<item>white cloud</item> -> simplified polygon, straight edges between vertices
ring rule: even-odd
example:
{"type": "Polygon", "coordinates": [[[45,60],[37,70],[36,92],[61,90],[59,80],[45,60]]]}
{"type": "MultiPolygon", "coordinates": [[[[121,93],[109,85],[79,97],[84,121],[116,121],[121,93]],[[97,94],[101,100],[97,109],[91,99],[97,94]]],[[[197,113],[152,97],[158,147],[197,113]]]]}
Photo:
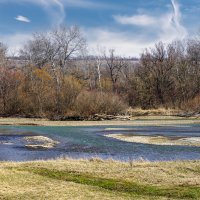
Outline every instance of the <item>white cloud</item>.
{"type": "Polygon", "coordinates": [[[139,35],[132,32],[130,30],[126,32],[114,32],[107,29],[100,28],[86,29],[84,31],[88,41],[91,52],[92,53],[92,49],[95,49],[97,45],[103,46],[108,49],[112,48],[116,49],[116,53],[124,56],[128,56],[132,57],[135,56],[139,56],[145,48],[153,47],[156,42],[163,41],[164,43],[168,43],[178,39],[183,39],[187,37],[187,31],[185,27],[181,23],[182,18],[181,14],[180,7],[176,0],[172,0],[172,10],[159,16],[153,16],[144,14],[142,15],[136,15],[128,17],[129,16],[122,16],[118,15],[113,18],[119,23],[123,25],[127,25],[142,26],[144,29],[139,35]],[[152,37],[152,32],[153,32],[153,36],[152,37]],[[152,30],[156,30],[154,32],[152,30]]]}
{"type": "Polygon", "coordinates": [[[26,33],[14,33],[16,34],[8,35],[0,35],[1,41],[2,42],[6,44],[8,48],[9,51],[8,52],[9,55],[13,55],[13,54],[17,55],[18,54],[20,49],[24,46],[26,42],[32,38],[32,34],[26,33]]]}
{"type": "Polygon", "coordinates": [[[154,17],[143,14],[144,15],[139,15],[129,16],[131,17],[127,16],[121,16],[119,15],[113,16],[116,21],[121,24],[126,25],[132,25],[145,26],[149,26],[156,23],[157,20],[154,17]]]}
{"type": "Polygon", "coordinates": [[[91,29],[84,29],[83,31],[88,42],[89,53],[94,55],[94,49],[96,49],[98,45],[99,46],[100,46],[107,49],[115,49],[116,54],[119,55],[127,57],[134,57],[134,56],[138,57],[142,52],[144,48],[147,48],[153,46],[154,42],[155,41],[146,40],[145,35],[141,35],[134,38],[132,34],[125,32],[115,32],[104,29],[98,28],[93,28],[91,29]]]}
{"type": "Polygon", "coordinates": [[[173,9],[173,12],[170,13],[163,16],[160,21],[159,25],[161,26],[160,38],[165,41],[168,42],[172,41],[173,40],[180,39],[178,40],[186,38],[188,33],[187,34],[187,30],[182,24],[182,15],[180,9],[180,7],[177,1],[178,0],[171,0],[173,9]]]}
{"type": "Polygon", "coordinates": [[[118,16],[113,16],[115,20],[119,23],[123,25],[128,25],[141,26],[146,27],[148,34],[148,29],[152,29],[153,28],[158,36],[157,41],[161,40],[165,42],[169,42],[173,40],[180,39],[184,39],[187,35],[187,31],[185,27],[181,24],[182,17],[179,4],[176,0],[171,0],[173,10],[167,13],[165,13],[160,16],[154,16],[143,14],[142,15],[124,16],[116,15],[118,16]]]}
{"type": "Polygon", "coordinates": [[[39,3],[43,5],[45,10],[46,10],[49,15],[50,15],[52,23],[54,26],[57,25],[59,26],[60,25],[64,22],[66,14],[65,12],[65,8],[63,3],[59,0],[39,0],[39,3]]]}
{"type": "MultiPolygon", "coordinates": [[[[63,4],[62,0],[20,0],[27,3],[29,3],[36,4],[42,7],[47,13],[50,17],[51,22],[53,26],[59,25],[63,23],[66,15],[65,10],[64,4],[63,4]]],[[[15,1],[17,0],[12,0],[15,1]]]]}
{"type": "Polygon", "coordinates": [[[24,16],[20,15],[19,14],[16,18],[15,16],[15,20],[23,22],[30,23],[32,21],[30,19],[24,16]]]}
{"type": "MultiPolygon", "coordinates": [[[[180,7],[176,0],[172,0],[172,9],[169,11],[159,16],[150,15],[143,13],[142,15],[124,16],[117,15],[114,18],[117,22],[123,25],[127,24],[133,26],[143,26],[143,31],[139,33],[134,33],[133,29],[126,31],[121,31],[115,32],[108,28],[97,27],[95,28],[89,28],[85,27],[83,31],[87,39],[91,55],[95,52],[91,49],[95,49],[98,45],[107,48],[115,48],[117,54],[124,56],[139,56],[145,48],[151,47],[157,42],[162,41],[166,43],[170,42],[177,39],[184,39],[187,35],[187,31],[185,27],[181,24],[182,19],[180,7]]],[[[37,3],[41,5],[54,19],[54,23],[61,24],[65,17],[64,7],[66,6],[67,2],[71,5],[76,6],[95,6],[89,1],[85,1],[89,3],[85,5],[83,0],[21,0],[23,1],[37,3]]],[[[12,51],[20,49],[27,40],[31,38],[31,34],[24,34],[18,33],[18,34],[2,37],[0,37],[2,41],[6,43],[10,47],[12,51]]]]}
{"type": "MultiPolygon", "coordinates": [[[[65,6],[64,4],[71,1],[72,0],[66,0],[66,3],[65,0],[19,0],[0,0],[0,3],[29,3],[38,5],[42,7],[47,13],[50,17],[50,19],[52,23],[52,25],[59,25],[63,23],[65,18],[65,6]]],[[[25,22],[29,22],[30,20],[23,16],[18,16],[14,19],[25,22]]]]}
{"type": "MultiPolygon", "coordinates": [[[[108,4],[95,2],[91,0],[19,0],[0,0],[0,3],[30,3],[40,5],[47,13],[50,17],[51,22],[53,26],[61,25],[64,21],[66,16],[65,9],[65,7],[77,7],[90,9],[99,8],[109,9],[114,7],[114,5],[110,5],[108,4]]],[[[28,22],[28,20],[24,18],[21,18],[24,16],[18,16],[20,17],[19,20],[24,22],[28,22]]]]}

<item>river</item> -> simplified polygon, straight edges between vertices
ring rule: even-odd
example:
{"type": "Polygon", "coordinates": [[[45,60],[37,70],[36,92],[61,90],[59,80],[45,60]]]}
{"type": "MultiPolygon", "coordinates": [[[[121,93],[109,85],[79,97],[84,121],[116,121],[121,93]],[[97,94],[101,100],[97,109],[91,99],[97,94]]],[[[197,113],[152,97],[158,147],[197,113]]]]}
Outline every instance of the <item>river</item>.
{"type": "Polygon", "coordinates": [[[98,157],[104,159],[112,159],[125,161],[132,160],[139,160],[141,159],[151,161],[189,160],[200,160],[200,147],[168,145],[164,146],[160,145],[143,144],[139,143],[133,143],[122,141],[112,138],[105,137],[106,134],[114,134],[118,133],[123,134],[132,134],[145,136],[150,135],[181,137],[200,137],[200,124],[193,125],[188,125],[145,126],[104,126],[82,127],[54,127],[32,126],[0,126],[0,161],[25,161],[53,159],[61,157],[86,158],[98,157]],[[54,148],[48,149],[32,149],[25,147],[26,143],[24,140],[24,136],[44,136],[60,142],[54,148]]]}

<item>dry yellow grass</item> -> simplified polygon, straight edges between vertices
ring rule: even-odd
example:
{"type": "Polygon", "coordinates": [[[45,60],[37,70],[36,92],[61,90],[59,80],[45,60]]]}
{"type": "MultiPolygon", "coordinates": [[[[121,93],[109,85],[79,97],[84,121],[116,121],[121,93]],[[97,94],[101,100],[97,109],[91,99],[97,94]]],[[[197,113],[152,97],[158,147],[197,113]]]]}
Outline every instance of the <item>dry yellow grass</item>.
{"type": "Polygon", "coordinates": [[[51,200],[64,199],[94,199],[116,199],[123,200],[123,194],[121,197],[116,194],[112,194],[111,192],[106,192],[102,190],[99,190],[94,187],[92,187],[85,185],[75,183],[56,180],[44,177],[27,172],[11,170],[1,169],[0,172],[0,178],[1,182],[0,189],[0,199],[11,199],[15,200],[20,199],[29,200],[36,199],[40,200],[45,199],[51,200]]]}
{"type": "Polygon", "coordinates": [[[185,118],[169,116],[142,116],[140,117],[133,117],[132,120],[126,121],[111,121],[113,120],[107,121],[51,121],[47,119],[40,119],[20,118],[0,118],[0,125],[5,125],[24,126],[22,125],[32,126],[36,125],[37,126],[95,126],[112,125],[131,126],[135,125],[138,126],[143,125],[141,126],[156,125],[168,125],[185,124],[189,124],[200,123],[200,119],[190,118],[185,118]]]}
{"type": "Polygon", "coordinates": [[[114,161],[103,161],[98,159],[84,160],[74,160],[70,159],[64,160],[27,162],[25,163],[18,163],[0,162],[0,199],[14,199],[12,200],[21,199],[39,199],[37,200],[46,199],[54,200],[61,199],[78,199],[82,200],[93,199],[114,199],[118,200],[127,199],[150,199],[154,200],[175,199],[198,199],[200,194],[200,161],[170,162],[155,163],[147,162],[135,162],[125,163],[114,161]],[[183,196],[181,196],[183,191],[182,190],[186,191],[183,196]],[[137,190],[132,192],[135,186],[137,190]],[[116,185],[119,185],[125,188],[121,188],[116,185]],[[173,190],[177,187],[177,191],[173,190]]]}
{"type": "Polygon", "coordinates": [[[43,136],[27,136],[29,137],[24,137],[24,138],[28,143],[29,144],[25,145],[25,147],[33,149],[43,148],[45,149],[49,149],[54,148],[58,143],[59,145],[59,142],[51,139],[47,137],[43,136]]]}
{"type": "Polygon", "coordinates": [[[158,136],[140,136],[136,135],[118,134],[108,134],[104,136],[106,137],[113,138],[123,141],[129,142],[146,144],[161,145],[165,145],[170,146],[168,145],[185,146],[193,146],[200,147],[200,138],[198,137],[191,137],[179,138],[175,139],[174,137],[158,136]]]}
{"type": "Polygon", "coordinates": [[[180,110],[176,109],[168,109],[164,108],[150,109],[134,108],[135,109],[131,108],[126,111],[133,116],[172,116],[177,114],[180,113],[180,110]]]}

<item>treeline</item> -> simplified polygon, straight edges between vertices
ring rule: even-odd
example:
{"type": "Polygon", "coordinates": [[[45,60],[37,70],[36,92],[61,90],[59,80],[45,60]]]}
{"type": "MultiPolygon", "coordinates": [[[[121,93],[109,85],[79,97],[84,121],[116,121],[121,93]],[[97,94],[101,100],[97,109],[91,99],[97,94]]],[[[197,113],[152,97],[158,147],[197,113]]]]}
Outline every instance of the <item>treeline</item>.
{"type": "Polygon", "coordinates": [[[107,52],[99,49],[91,60],[87,55],[87,44],[78,27],[62,27],[45,33],[40,33],[34,34],[32,39],[28,42],[20,52],[20,58],[24,61],[22,66],[13,68],[13,60],[7,58],[7,49],[2,43],[0,46],[0,115],[18,115],[44,117],[54,118],[56,116],[82,116],[87,117],[96,114],[109,114],[113,115],[124,113],[127,108],[132,107],[140,107],[145,109],[162,107],[169,108],[198,109],[200,98],[200,40],[196,39],[185,41],[177,41],[170,44],[166,45],[161,42],[156,44],[154,48],[145,50],[138,61],[128,59],[115,55],[115,51],[112,49],[107,52]]]}

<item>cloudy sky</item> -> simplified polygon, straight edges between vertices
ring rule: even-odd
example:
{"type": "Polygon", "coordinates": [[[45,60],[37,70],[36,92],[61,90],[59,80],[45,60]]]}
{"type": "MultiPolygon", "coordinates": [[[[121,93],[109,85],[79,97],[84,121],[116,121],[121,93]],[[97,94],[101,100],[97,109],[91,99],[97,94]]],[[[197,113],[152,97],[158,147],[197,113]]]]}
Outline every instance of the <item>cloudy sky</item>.
{"type": "Polygon", "coordinates": [[[126,56],[138,56],[144,48],[152,46],[155,42],[162,41],[166,43],[178,39],[182,39],[196,35],[200,27],[200,7],[199,0],[0,0],[0,41],[5,43],[11,48],[10,53],[14,52],[20,48],[31,36],[35,32],[46,31],[51,28],[61,24],[72,25],[78,25],[87,39],[90,52],[92,52],[98,45],[107,48],[115,48],[117,53],[126,56]]]}

